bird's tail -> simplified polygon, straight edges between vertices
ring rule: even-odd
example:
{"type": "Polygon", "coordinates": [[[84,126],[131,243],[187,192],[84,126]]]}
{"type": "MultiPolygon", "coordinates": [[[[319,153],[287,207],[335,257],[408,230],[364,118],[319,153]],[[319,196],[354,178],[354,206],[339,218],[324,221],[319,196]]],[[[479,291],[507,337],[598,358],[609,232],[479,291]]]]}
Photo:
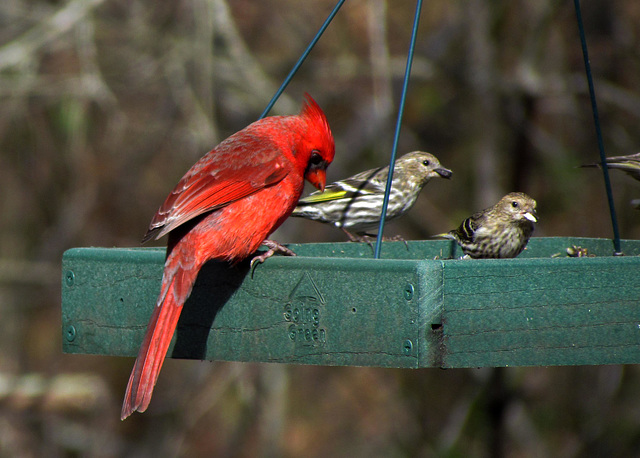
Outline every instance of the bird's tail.
{"type": "Polygon", "coordinates": [[[148,406],[162,365],[176,327],[185,301],[190,293],[198,272],[197,268],[190,268],[186,269],[179,265],[172,268],[169,264],[165,269],[161,292],[150,319],[145,336],[128,382],[120,418],[123,420],[135,411],[144,412],[148,406]]]}

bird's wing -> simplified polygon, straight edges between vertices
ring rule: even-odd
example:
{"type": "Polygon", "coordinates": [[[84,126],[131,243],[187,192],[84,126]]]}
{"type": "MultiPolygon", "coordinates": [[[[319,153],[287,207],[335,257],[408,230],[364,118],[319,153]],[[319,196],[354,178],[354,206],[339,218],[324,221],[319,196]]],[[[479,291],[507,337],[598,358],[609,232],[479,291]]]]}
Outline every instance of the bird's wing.
{"type": "Polygon", "coordinates": [[[202,214],[222,207],[280,181],[289,173],[290,168],[287,161],[275,146],[263,138],[248,137],[243,139],[242,148],[218,147],[207,154],[190,169],[172,191],[153,218],[143,242],[153,238],[159,238],[182,224],[202,214]]]}
{"type": "Polygon", "coordinates": [[[348,197],[349,193],[348,191],[341,189],[330,189],[326,188],[324,192],[315,192],[306,197],[299,200],[299,204],[310,204],[329,201],[336,200],[348,197]]]}
{"type": "Polygon", "coordinates": [[[609,163],[635,162],[640,163],[640,152],[635,154],[624,156],[618,156],[610,157],[606,158],[608,164],[609,163]]]}
{"type": "Polygon", "coordinates": [[[374,169],[365,171],[346,179],[327,185],[324,192],[314,192],[308,196],[299,200],[299,205],[312,204],[342,199],[352,199],[360,196],[374,194],[380,192],[380,181],[379,177],[381,169],[374,169]]]}
{"type": "Polygon", "coordinates": [[[486,217],[482,212],[477,212],[463,221],[457,230],[458,235],[461,240],[465,240],[469,242],[474,241],[476,233],[481,226],[482,226],[483,222],[486,217]]]}
{"type": "MultiPolygon", "coordinates": [[[[640,181],[640,153],[636,153],[628,156],[615,156],[606,158],[608,168],[621,170],[625,172],[635,179],[640,181]]],[[[601,163],[593,163],[582,165],[582,167],[601,167],[601,163]]]]}
{"type": "MultiPolygon", "coordinates": [[[[628,164],[632,167],[636,167],[640,166],[640,153],[624,156],[619,156],[607,157],[606,160],[609,168],[615,168],[616,164],[620,164],[623,165],[628,164]]],[[[595,163],[584,164],[580,167],[599,167],[602,165],[599,161],[595,163]]],[[[622,168],[621,166],[617,168],[622,168]]]]}
{"type": "Polygon", "coordinates": [[[623,171],[627,173],[638,180],[640,180],[640,162],[636,161],[637,160],[631,161],[610,162],[607,159],[607,165],[609,169],[618,169],[623,171]]]}

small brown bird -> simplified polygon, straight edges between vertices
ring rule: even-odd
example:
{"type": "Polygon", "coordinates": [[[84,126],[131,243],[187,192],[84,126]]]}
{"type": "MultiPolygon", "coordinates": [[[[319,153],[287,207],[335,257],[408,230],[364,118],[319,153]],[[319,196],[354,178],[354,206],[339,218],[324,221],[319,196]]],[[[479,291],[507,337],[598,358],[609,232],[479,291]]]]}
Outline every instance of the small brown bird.
{"type": "Polygon", "coordinates": [[[463,221],[457,229],[434,236],[456,241],[460,246],[467,257],[474,258],[513,258],[519,255],[525,248],[534,229],[534,225],[538,220],[536,212],[536,202],[526,194],[519,192],[512,192],[503,197],[497,204],[476,213],[463,221]]]}
{"type": "MultiPolygon", "coordinates": [[[[610,157],[606,159],[608,168],[621,170],[625,172],[634,179],[640,181],[640,153],[630,155],[610,157]]],[[[640,199],[633,199],[630,204],[637,210],[640,210],[640,199]]],[[[600,163],[583,164],[581,167],[601,167],[600,163]]]]}
{"type": "MultiPolygon", "coordinates": [[[[640,181],[640,153],[630,155],[610,157],[606,159],[608,168],[621,170],[625,172],[634,179],[640,181]]],[[[581,167],[601,167],[600,163],[583,164],[581,167]]]]}
{"type": "MultiPolygon", "coordinates": [[[[326,186],[325,192],[315,192],[300,200],[291,215],[329,224],[342,229],[352,241],[367,239],[366,235],[376,228],[379,224],[389,169],[389,165],[365,171],[326,186]]],[[[405,214],[415,203],[422,189],[431,179],[436,177],[449,179],[453,172],[441,165],[438,159],[430,153],[416,151],[405,154],[396,160],[386,216],[386,222],[405,214]]]]}

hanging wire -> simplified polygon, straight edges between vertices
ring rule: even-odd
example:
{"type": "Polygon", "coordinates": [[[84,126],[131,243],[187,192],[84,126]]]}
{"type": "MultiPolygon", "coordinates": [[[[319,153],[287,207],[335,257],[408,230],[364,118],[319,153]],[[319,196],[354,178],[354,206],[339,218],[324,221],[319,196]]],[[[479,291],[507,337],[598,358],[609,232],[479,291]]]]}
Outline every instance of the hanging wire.
{"type": "Polygon", "coordinates": [[[284,91],[307,57],[324,32],[346,0],[339,0],[323,24],[296,63],[290,72],[274,95],[269,103],[259,118],[260,119],[264,118],[272,108],[280,96],[284,91]]]}
{"type": "Polygon", "coordinates": [[[618,225],[611,186],[601,130],[597,106],[593,81],[587,47],[579,0],[574,0],[575,7],[579,31],[582,47],[584,61],[589,90],[594,121],[602,167],[601,167],[604,179],[612,224],[614,240],[614,256],[622,255],[618,225]]]}
{"type": "Polygon", "coordinates": [[[392,183],[398,143],[408,85],[412,64],[419,22],[420,15],[422,4],[422,0],[417,0],[411,39],[408,53],[402,92],[399,106],[392,151],[390,160],[389,171],[386,185],[376,243],[374,253],[374,259],[380,259],[381,244],[389,199],[392,183]]]}

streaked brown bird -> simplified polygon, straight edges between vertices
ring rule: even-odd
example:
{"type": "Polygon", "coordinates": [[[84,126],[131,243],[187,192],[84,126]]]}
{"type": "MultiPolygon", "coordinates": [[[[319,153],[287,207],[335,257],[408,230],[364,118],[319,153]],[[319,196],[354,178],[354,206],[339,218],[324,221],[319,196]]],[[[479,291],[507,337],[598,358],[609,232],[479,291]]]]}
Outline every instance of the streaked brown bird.
{"type": "MultiPolygon", "coordinates": [[[[343,180],[327,185],[324,192],[315,192],[300,200],[292,215],[332,225],[345,231],[352,241],[365,239],[379,224],[384,196],[390,166],[386,166],[361,172],[343,180]]],[[[415,203],[422,189],[432,178],[439,177],[449,179],[452,174],[451,170],[443,167],[434,155],[419,150],[405,154],[396,160],[385,221],[392,220],[406,213],[415,203]]]]}
{"type": "MultiPolygon", "coordinates": [[[[632,155],[608,157],[606,160],[608,168],[621,170],[625,172],[634,179],[640,181],[640,152],[632,155]]],[[[593,163],[580,166],[582,167],[601,167],[601,163],[593,163]]]]}
{"type": "MultiPolygon", "coordinates": [[[[608,168],[621,170],[625,172],[634,179],[640,181],[640,152],[631,155],[610,157],[606,159],[608,168]]],[[[633,199],[630,204],[637,210],[640,210],[640,199],[633,199]]],[[[593,163],[580,166],[582,167],[601,167],[601,163],[593,163]]]]}
{"type": "Polygon", "coordinates": [[[467,258],[513,258],[519,255],[525,248],[534,229],[534,225],[538,220],[536,212],[536,201],[524,193],[518,192],[512,192],[503,197],[497,204],[476,213],[463,221],[458,228],[446,233],[436,235],[435,237],[444,238],[456,241],[460,245],[467,258]]]}

